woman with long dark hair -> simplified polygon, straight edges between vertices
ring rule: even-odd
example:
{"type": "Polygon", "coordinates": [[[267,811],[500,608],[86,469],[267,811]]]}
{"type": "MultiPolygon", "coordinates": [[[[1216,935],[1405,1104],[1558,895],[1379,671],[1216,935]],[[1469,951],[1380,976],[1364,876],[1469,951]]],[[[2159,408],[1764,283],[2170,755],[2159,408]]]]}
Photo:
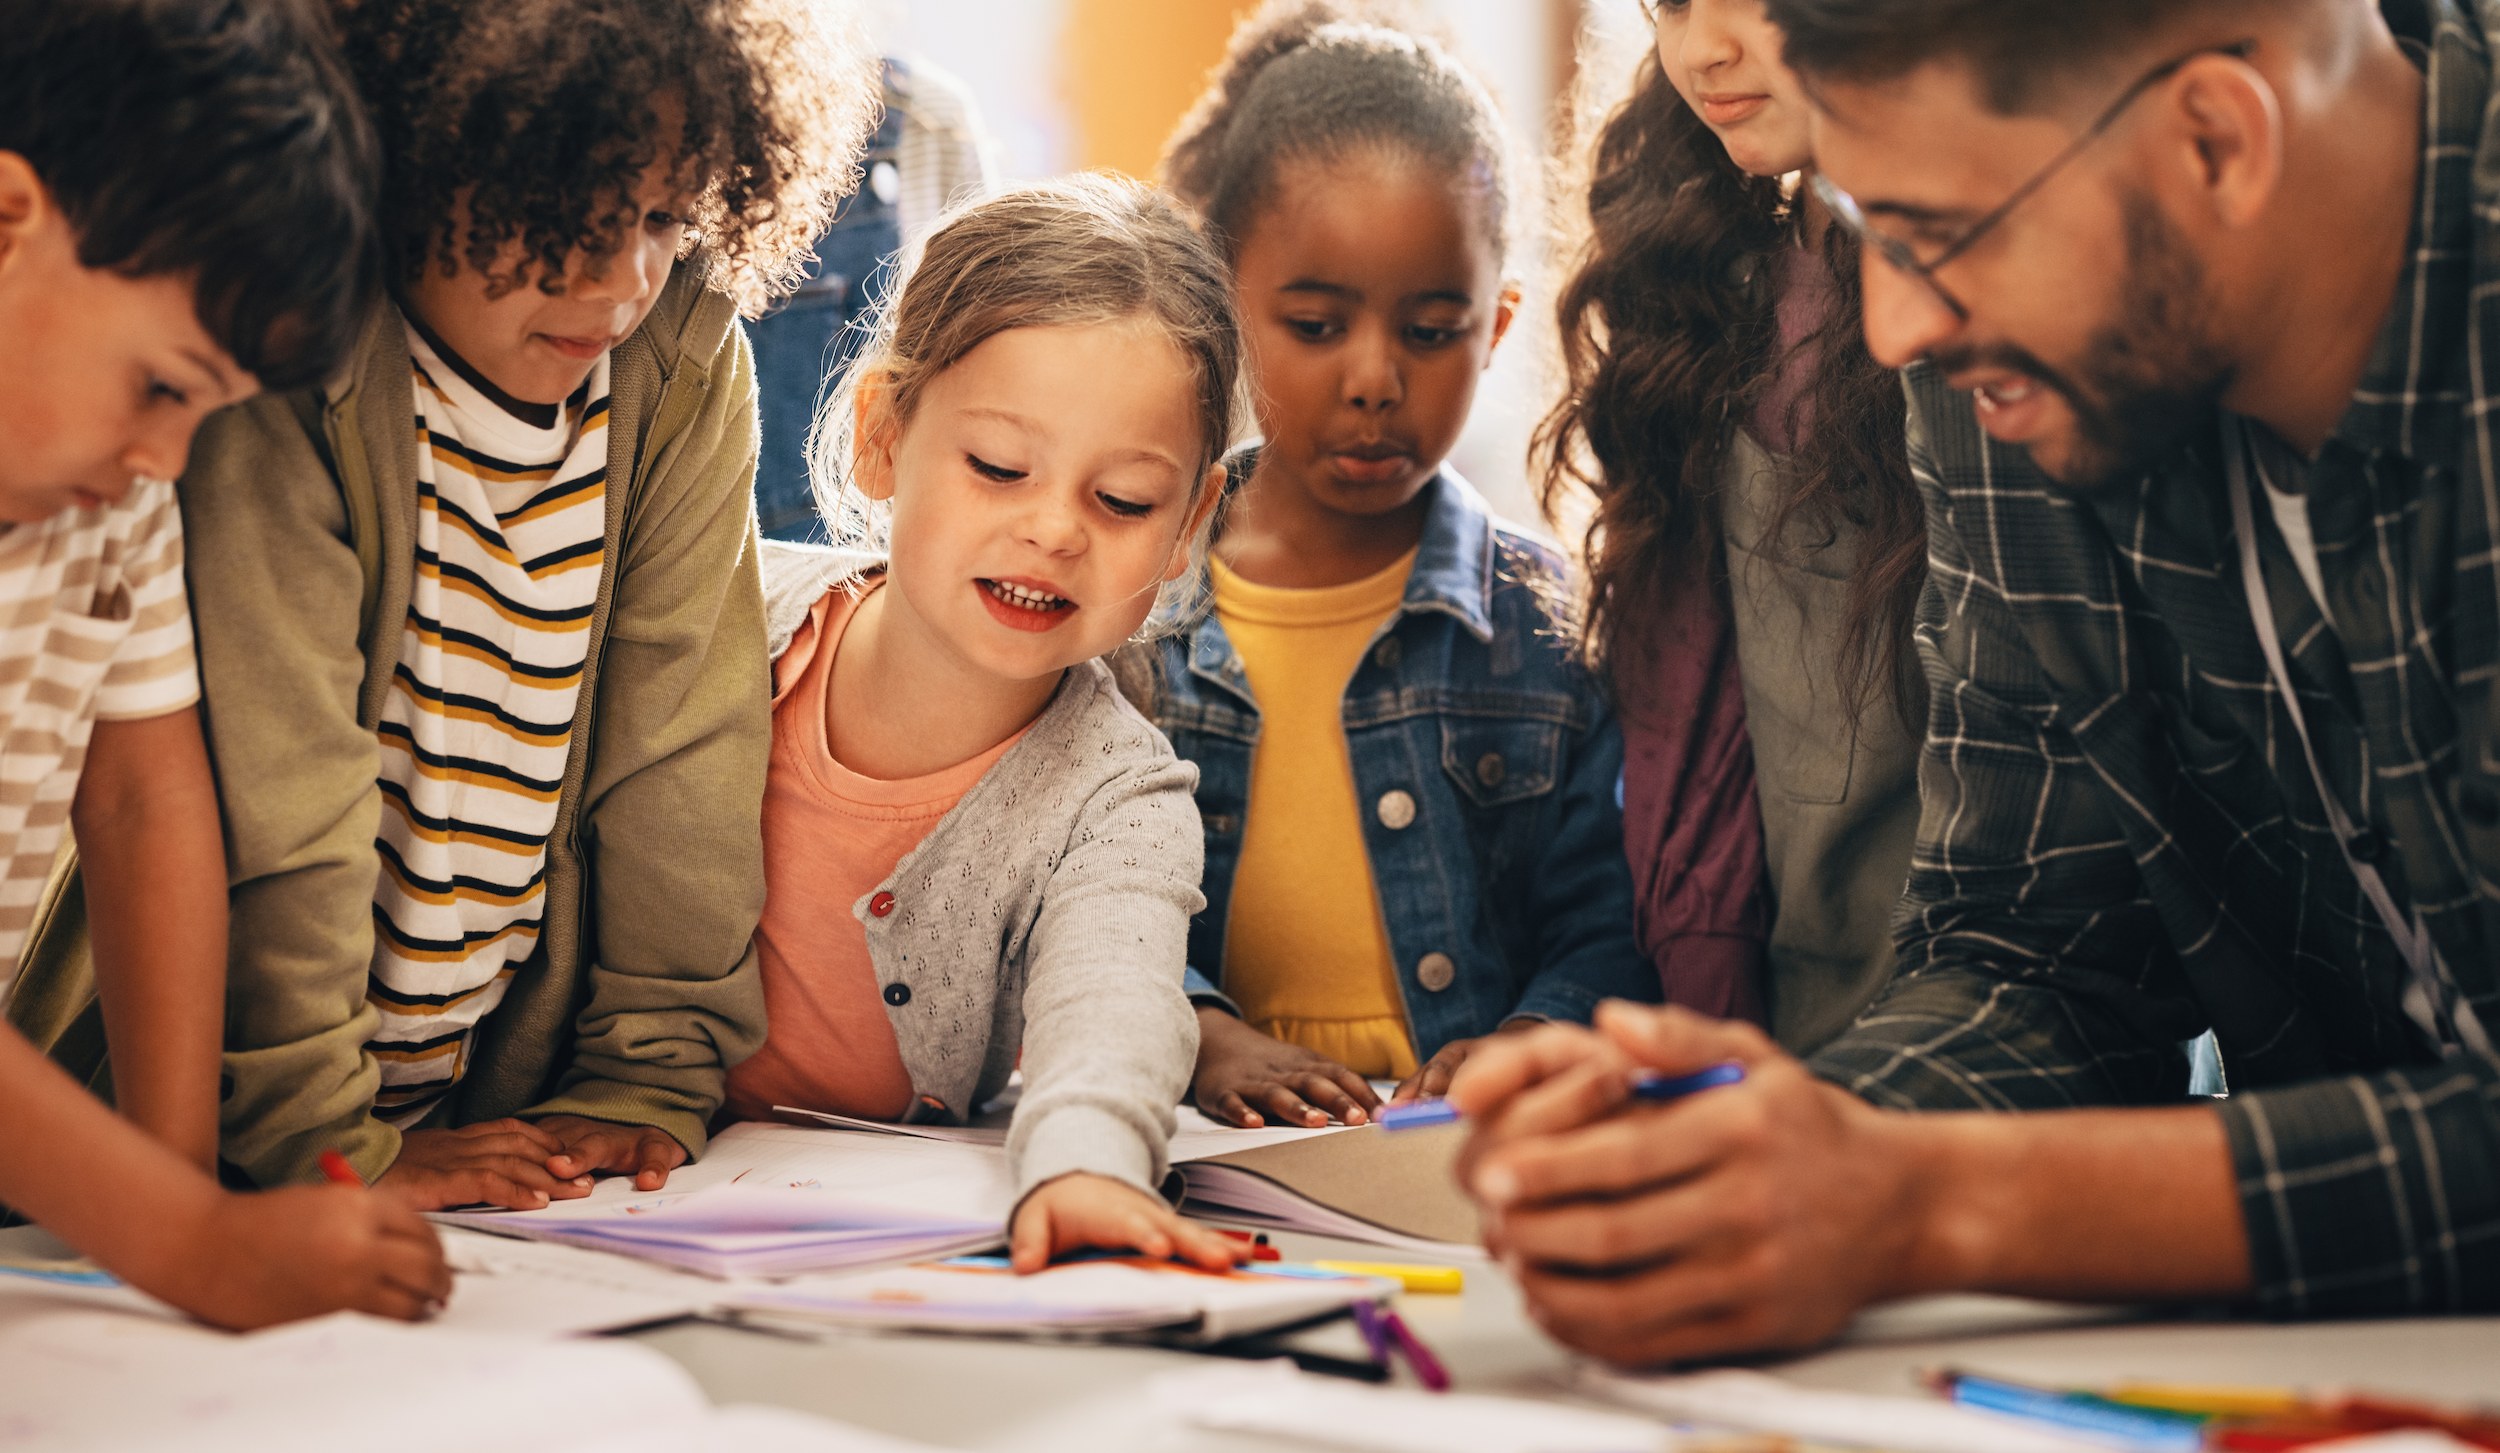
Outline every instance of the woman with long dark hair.
{"type": "Polygon", "coordinates": [[[1587,238],[1558,305],[1569,390],[1538,431],[1546,513],[1559,521],[1583,488],[1595,498],[1587,529],[1584,643],[1619,695],[1626,737],[1625,826],[1639,897],[1640,934],[1675,1003],[1767,1021],[1784,1046],[1808,1052],[1847,1025],[1892,975],[1891,912],[1903,889],[1917,816],[1916,753],[1924,701],[1911,636],[1925,573],[1925,521],[1905,460],[1900,384],[1867,354],[1860,335],[1856,248],[1794,181],[1810,160],[1806,100],[1758,0],[1658,0],[1648,5],[1658,42],[1640,61],[1632,93],[1603,123],[1590,165],[1587,238]]]}

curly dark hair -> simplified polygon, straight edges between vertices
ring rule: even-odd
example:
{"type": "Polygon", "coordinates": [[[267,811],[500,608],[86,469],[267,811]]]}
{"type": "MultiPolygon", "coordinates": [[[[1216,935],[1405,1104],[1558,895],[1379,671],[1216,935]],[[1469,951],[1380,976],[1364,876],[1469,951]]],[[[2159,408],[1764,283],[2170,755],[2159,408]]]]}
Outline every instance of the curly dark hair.
{"type": "MultiPolygon", "coordinates": [[[[1643,659],[1677,585],[1699,572],[1722,573],[1720,477],[1735,432],[1762,406],[1782,363],[1772,271],[1781,250],[1799,245],[1801,219],[1776,180],[1748,176],[1672,87],[1653,49],[1640,62],[1631,95],[1604,120],[1589,166],[1586,236],[1557,304],[1567,388],[1534,435],[1546,517],[1560,525],[1579,490],[1595,496],[1584,542],[1588,597],[1581,620],[1586,655],[1617,679],[1643,659]]],[[[1838,227],[1827,229],[1822,253],[1836,284],[1834,306],[1806,346],[1816,363],[1789,421],[1810,430],[1766,531],[1765,541],[1807,545],[1853,527],[1863,540],[1848,595],[1839,663],[1851,720],[1881,695],[1914,727],[1922,693],[1910,644],[1926,567],[1924,511],[1905,462],[1905,406],[1898,378],[1868,355],[1861,332],[1856,243],[1838,227]]]]}
{"type": "Polygon", "coordinates": [[[432,265],[450,273],[466,263],[506,290],[532,283],[554,292],[576,251],[595,263],[617,252],[637,216],[633,190],[644,173],[665,156],[691,197],[690,236],[710,263],[711,279],[753,315],[791,285],[849,186],[879,95],[872,57],[810,0],[335,0],[344,49],[382,138],[384,241],[394,276],[405,283],[432,265]]]}
{"type": "Polygon", "coordinates": [[[187,275],[195,280],[199,321],[212,339],[265,387],[278,391],[319,380],[348,352],[378,280],[372,258],[374,142],[350,82],[328,41],[326,17],[304,0],[0,0],[0,147],[27,159],[76,231],[80,264],[133,277],[187,275]]]}
{"type": "Polygon", "coordinates": [[[1199,213],[1231,257],[1270,190],[1276,169],[1286,160],[1335,156],[1366,145],[1394,147],[1473,182],[1497,257],[1508,255],[1511,203],[1510,158],[1502,114],[1488,90],[1411,10],[1397,0],[1272,0],[1238,27],[1208,87],[1169,140],[1159,170],[1165,184],[1199,213]]]}

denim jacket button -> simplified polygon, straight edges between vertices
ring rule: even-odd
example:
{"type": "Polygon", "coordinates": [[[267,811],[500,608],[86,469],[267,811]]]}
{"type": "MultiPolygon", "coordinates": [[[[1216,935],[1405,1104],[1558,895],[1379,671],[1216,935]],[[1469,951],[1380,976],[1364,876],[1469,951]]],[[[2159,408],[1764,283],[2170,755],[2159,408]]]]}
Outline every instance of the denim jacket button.
{"type": "Polygon", "coordinates": [[[1402,659],[1402,648],[1400,642],[1393,637],[1379,642],[1373,651],[1373,661],[1383,670],[1393,671],[1397,669],[1402,659]]]}
{"type": "Polygon", "coordinates": [[[1456,967],[1454,960],[1446,953],[1434,952],[1421,957],[1417,966],[1418,981],[1425,990],[1437,993],[1447,990],[1455,981],[1456,967]]]}
{"type": "Polygon", "coordinates": [[[1475,766],[1475,774],[1479,783],[1488,789],[1498,788],[1507,777],[1507,767],[1503,756],[1497,752],[1488,752],[1479,759],[1475,766]]]}
{"type": "Polygon", "coordinates": [[[1393,831],[1401,831],[1412,825],[1417,815],[1417,806],[1414,798],[1407,791],[1394,789],[1381,795],[1376,804],[1377,816],[1382,825],[1393,831]]]}

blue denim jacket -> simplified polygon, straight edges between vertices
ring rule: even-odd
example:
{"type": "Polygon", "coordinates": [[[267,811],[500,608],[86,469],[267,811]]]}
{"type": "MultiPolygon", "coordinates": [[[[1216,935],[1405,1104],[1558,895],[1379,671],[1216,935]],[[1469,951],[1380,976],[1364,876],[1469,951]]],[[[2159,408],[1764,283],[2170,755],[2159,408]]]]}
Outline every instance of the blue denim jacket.
{"type": "MultiPolygon", "coordinates": [[[[1617,723],[1595,680],[1579,666],[1536,581],[1563,581],[1566,565],[1549,547],[1496,523],[1483,498],[1446,466],[1433,481],[1425,527],[1403,603],[1376,635],[1344,694],[1343,716],[1369,854],[1418,1059],[1522,1015],[1585,1022],[1601,998],[1660,999],[1658,974],[1637,948],[1617,786],[1623,751],[1617,723]]],[[[1157,722],[1200,774],[1197,798],[1206,830],[1205,909],[1191,924],[1188,986],[1194,999],[1231,1006],[1220,993],[1229,899],[1242,840],[1259,712],[1241,663],[1212,609],[1165,642],[1157,722]]]]}

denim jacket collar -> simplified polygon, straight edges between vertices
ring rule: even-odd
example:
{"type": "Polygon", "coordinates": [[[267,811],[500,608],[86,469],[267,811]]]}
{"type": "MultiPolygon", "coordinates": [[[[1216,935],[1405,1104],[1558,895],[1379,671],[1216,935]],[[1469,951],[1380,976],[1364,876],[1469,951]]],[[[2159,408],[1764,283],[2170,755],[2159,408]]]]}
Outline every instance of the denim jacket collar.
{"type": "MultiPolygon", "coordinates": [[[[1425,486],[1430,496],[1418,549],[1401,605],[1382,629],[1384,633],[1406,616],[1436,612],[1453,618],[1481,642],[1493,638],[1492,603],[1496,583],[1492,512],[1486,501],[1446,462],[1425,486]]],[[[1200,612],[1187,629],[1191,673],[1246,700],[1250,697],[1247,677],[1215,613],[1210,591],[1200,612]]],[[[1248,465],[1238,460],[1235,465],[1246,474],[1248,465]]]]}

